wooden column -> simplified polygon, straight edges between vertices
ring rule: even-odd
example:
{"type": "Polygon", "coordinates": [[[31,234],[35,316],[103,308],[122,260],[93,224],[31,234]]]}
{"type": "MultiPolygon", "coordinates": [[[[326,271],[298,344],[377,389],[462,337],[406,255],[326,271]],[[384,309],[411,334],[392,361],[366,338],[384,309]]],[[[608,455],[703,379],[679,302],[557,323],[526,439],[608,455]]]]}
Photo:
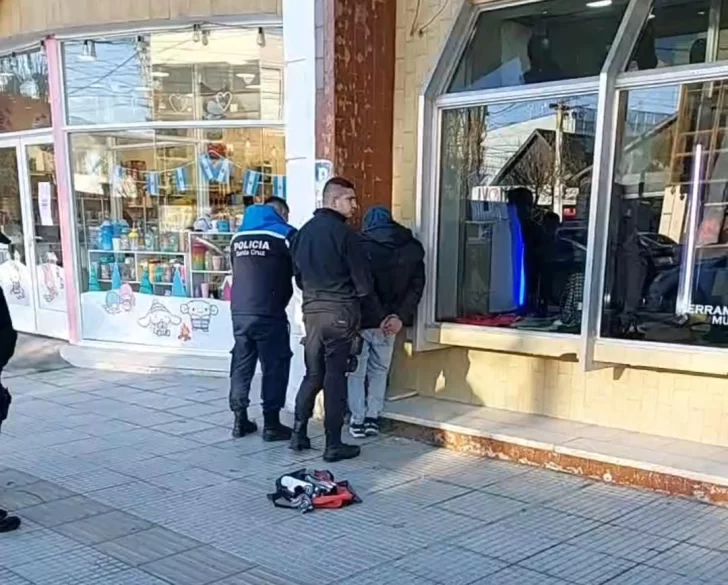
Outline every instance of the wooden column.
{"type": "Polygon", "coordinates": [[[373,205],[391,206],[392,195],[393,113],[395,65],[396,0],[316,0],[317,93],[316,98],[316,158],[332,161],[335,173],[353,181],[357,187],[360,205],[364,211],[373,205]]]}

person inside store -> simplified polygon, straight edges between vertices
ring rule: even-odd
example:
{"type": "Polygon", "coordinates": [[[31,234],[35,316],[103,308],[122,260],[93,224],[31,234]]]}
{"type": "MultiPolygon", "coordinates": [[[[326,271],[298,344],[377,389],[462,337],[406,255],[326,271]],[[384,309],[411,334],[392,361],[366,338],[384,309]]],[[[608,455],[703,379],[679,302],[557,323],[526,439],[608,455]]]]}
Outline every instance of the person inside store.
{"type": "MultiPolygon", "coordinates": [[[[0,286],[0,375],[14,354],[17,341],[17,333],[14,328],[6,298],[0,286]]],[[[10,532],[18,529],[22,523],[19,517],[9,515],[6,510],[0,509],[0,533],[10,532]]],[[[8,389],[0,382],[0,431],[3,422],[7,419],[12,400],[8,389]]],[[[0,231],[0,244],[10,246],[12,242],[4,233],[0,231]]]]}
{"type": "Polygon", "coordinates": [[[556,62],[553,57],[549,37],[543,34],[534,34],[529,40],[527,47],[527,52],[530,63],[530,69],[523,76],[526,84],[556,81],[560,80],[564,78],[564,74],[561,68],[556,62]]]}
{"type": "Polygon", "coordinates": [[[231,241],[231,263],[233,275],[231,309],[235,342],[232,352],[230,376],[230,408],[234,414],[233,437],[239,438],[257,431],[257,425],[248,415],[250,389],[258,361],[262,371],[261,389],[263,417],[263,440],[267,442],[288,441],[291,437],[291,429],[280,422],[280,412],[285,404],[291,358],[289,325],[286,310],[293,295],[293,270],[290,247],[295,231],[287,222],[289,210],[285,200],[275,197],[267,200],[265,204],[252,205],[246,209],[241,227],[231,241]]]}
{"type": "Polygon", "coordinates": [[[298,452],[312,447],[308,435],[308,421],[312,417],[318,392],[323,388],[325,408],[324,422],[326,441],[324,460],[330,462],[355,458],[360,454],[360,447],[342,443],[341,435],[347,403],[347,374],[356,369],[356,350],[361,313],[361,300],[374,293],[373,281],[366,257],[357,234],[347,223],[357,210],[355,186],[346,178],[334,177],[325,184],[323,191],[323,205],[301,229],[294,239],[292,249],[295,280],[302,292],[305,335],[304,355],[306,371],[296,398],[295,421],[290,447],[298,452]]]}
{"type": "Polygon", "coordinates": [[[393,220],[390,210],[380,205],[369,209],[363,219],[362,244],[370,264],[374,281],[375,303],[368,297],[362,304],[362,318],[360,326],[362,345],[357,368],[348,378],[348,403],[351,416],[349,431],[353,438],[361,438],[379,435],[379,418],[384,406],[388,375],[392,360],[395,338],[403,326],[412,326],[416,310],[424,291],[425,281],[424,248],[408,229],[393,220]]]}

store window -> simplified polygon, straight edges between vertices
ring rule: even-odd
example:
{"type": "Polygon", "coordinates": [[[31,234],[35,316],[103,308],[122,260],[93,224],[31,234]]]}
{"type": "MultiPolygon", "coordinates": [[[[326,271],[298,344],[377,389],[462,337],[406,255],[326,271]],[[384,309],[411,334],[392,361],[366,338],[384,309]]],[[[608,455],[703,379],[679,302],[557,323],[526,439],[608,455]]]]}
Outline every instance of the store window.
{"type": "Polygon", "coordinates": [[[583,96],[446,110],[442,114],[441,166],[436,317],[438,321],[554,332],[576,333],[580,331],[592,166],[594,154],[597,94],[583,96]]]}
{"type": "Polygon", "coordinates": [[[0,57],[0,132],[14,132],[42,128],[51,127],[51,115],[49,98],[48,71],[46,55],[38,49],[24,52],[14,53],[0,57]]]}
{"type": "Polygon", "coordinates": [[[621,119],[610,215],[610,236],[602,330],[604,336],[660,342],[728,347],[728,177],[728,81],[677,85],[624,92],[620,98],[621,119]],[[639,125],[629,122],[635,111],[641,113],[639,125]]]}
{"type": "Polygon", "coordinates": [[[653,10],[646,23],[628,65],[628,71],[645,70],[682,65],[699,64],[711,61],[728,59],[728,2],[711,0],[656,0],[653,10]],[[715,30],[711,31],[710,17],[711,7],[719,12],[715,21],[715,30]],[[708,47],[708,40],[713,34],[718,42],[712,47],[708,47]]]}
{"type": "Polygon", "coordinates": [[[583,0],[552,0],[545,2],[530,2],[506,9],[483,12],[479,17],[470,42],[451,82],[448,93],[488,89],[594,76],[599,74],[618,28],[627,5],[626,0],[584,2],[583,0]]]}
{"type": "Polygon", "coordinates": [[[283,116],[283,62],[282,29],[277,27],[209,29],[196,27],[194,31],[162,32],[122,38],[99,38],[67,42],[63,44],[68,121],[71,125],[118,124],[151,121],[224,120],[281,120],[283,116]]]}
{"type": "Polygon", "coordinates": [[[121,131],[71,135],[71,153],[77,228],[83,338],[167,345],[228,351],[232,336],[229,309],[231,278],[229,252],[231,237],[241,222],[246,207],[274,195],[285,197],[285,145],[283,128],[240,128],[121,131]]]}

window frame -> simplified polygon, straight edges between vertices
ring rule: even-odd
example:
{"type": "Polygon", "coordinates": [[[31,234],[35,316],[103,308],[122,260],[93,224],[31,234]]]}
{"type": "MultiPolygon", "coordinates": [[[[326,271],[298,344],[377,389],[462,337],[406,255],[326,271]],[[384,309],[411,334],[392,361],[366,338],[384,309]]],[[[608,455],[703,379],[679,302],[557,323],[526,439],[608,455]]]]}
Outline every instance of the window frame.
{"type": "MultiPolygon", "coordinates": [[[[544,100],[590,93],[598,95],[597,128],[595,139],[594,174],[604,166],[600,163],[610,151],[604,145],[609,126],[604,124],[605,114],[612,106],[607,98],[610,90],[612,95],[617,71],[624,68],[652,7],[639,0],[631,0],[628,4],[601,72],[598,76],[523,86],[461,92],[449,94],[445,90],[470,41],[479,17],[486,12],[527,4],[537,4],[546,0],[505,1],[474,5],[470,0],[464,0],[459,13],[436,64],[420,95],[420,116],[418,132],[418,167],[416,227],[427,248],[427,269],[428,283],[415,328],[414,349],[420,351],[456,346],[576,359],[583,362],[588,348],[586,332],[591,329],[587,320],[586,291],[594,286],[591,275],[595,269],[592,254],[588,254],[585,275],[585,295],[581,334],[567,334],[524,331],[439,322],[435,318],[439,237],[442,112],[448,109],[519,101],[544,100]]],[[[590,195],[589,236],[589,251],[594,249],[594,227],[598,180],[594,176],[590,195]]]]}

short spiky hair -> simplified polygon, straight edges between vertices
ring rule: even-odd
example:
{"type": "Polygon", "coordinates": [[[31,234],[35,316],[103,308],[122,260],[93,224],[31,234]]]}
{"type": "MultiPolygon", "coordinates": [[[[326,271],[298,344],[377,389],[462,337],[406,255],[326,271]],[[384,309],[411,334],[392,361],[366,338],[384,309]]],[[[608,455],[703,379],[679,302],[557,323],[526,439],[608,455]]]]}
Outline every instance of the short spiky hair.
{"type": "Polygon", "coordinates": [[[333,177],[326,182],[323,191],[323,196],[324,202],[329,202],[338,195],[341,190],[355,190],[355,185],[348,179],[341,177],[333,177]]]}

